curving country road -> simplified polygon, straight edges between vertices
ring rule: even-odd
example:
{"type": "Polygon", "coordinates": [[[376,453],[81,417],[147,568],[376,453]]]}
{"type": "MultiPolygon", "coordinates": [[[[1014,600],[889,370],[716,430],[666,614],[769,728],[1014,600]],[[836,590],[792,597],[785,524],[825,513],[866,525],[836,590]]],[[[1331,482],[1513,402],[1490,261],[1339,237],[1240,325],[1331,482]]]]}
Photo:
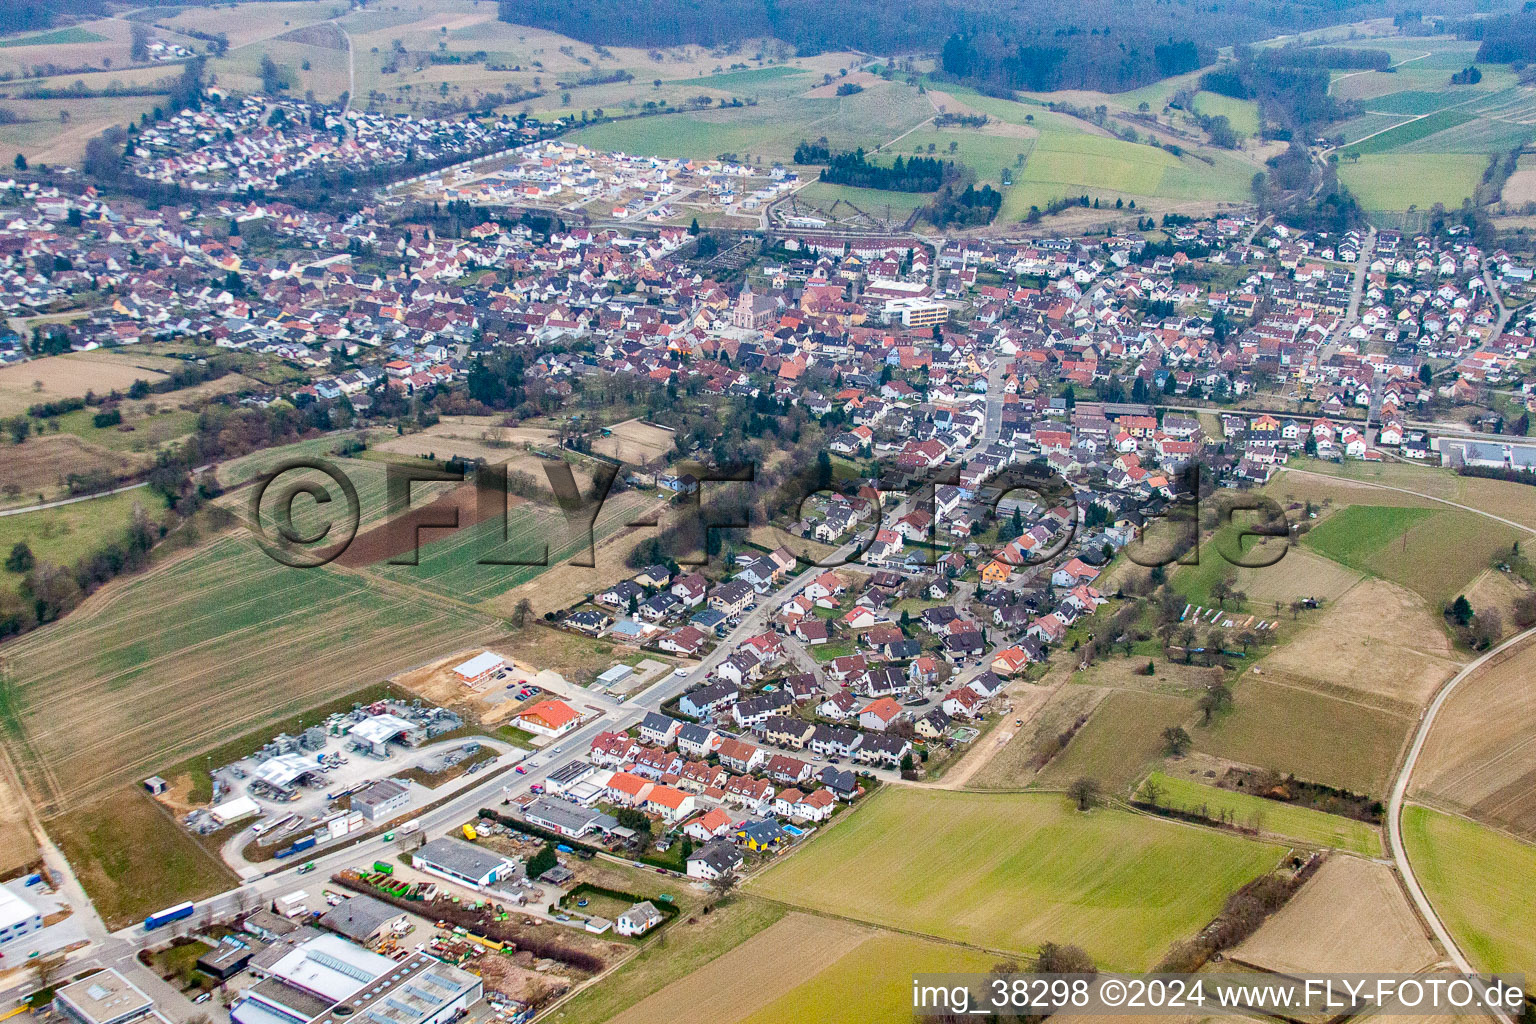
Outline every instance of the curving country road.
{"type": "MultiPolygon", "coordinates": [[[[1498,655],[1536,636],[1536,626],[1513,637],[1474,660],[1442,686],[1422,715],[1411,746],[1391,791],[1387,821],[1392,856],[1411,898],[1459,971],[1472,974],[1474,968],[1438,916],[1416,877],[1408,857],[1402,835],[1402,813],[1412,774],[1437,715],[1458,686],[1498,655]]],[[[1494,1013],[1505,1024],[1514,1024],[1506,1013],[1494,1013]]]]}

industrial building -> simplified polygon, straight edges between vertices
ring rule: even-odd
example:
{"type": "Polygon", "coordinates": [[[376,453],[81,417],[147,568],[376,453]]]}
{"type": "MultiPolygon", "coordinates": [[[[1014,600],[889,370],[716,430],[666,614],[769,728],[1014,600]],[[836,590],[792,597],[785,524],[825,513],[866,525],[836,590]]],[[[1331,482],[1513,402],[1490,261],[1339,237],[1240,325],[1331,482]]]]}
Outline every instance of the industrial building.
{"type": "Polygon", "coordinates": [[[21,937],[43,930],[43,915],[25,899],[5,886],[0,886],[0,944],[8,943],[21,937]]]}
{"type": "Polygon", "coordinates": [[[491,652],[487,651],[455,667],[453,671],[459,682],[470,687],[484,681],[507,665],[505,659],[491,652]]]}
{"type": "Polygon", "coordinates": [[[438,838],[411,853],[412,865],[417,869],[475,889],[481,889],[515,876],[518,869],[517,862],[459,840],[450,838],[438,838]]]}
{"type": "Polygon", "coordinates": [[[483,987],[481,978],[422,953],[417,953],[395,967],[394,971],[377,986],[359,994],[344,1005],[337,1006],[314,1024],[445,1024],[483,998],[483,987]]]}
{"type": "Polygon", "coordinates": [[[406,913],[383,901],[366,895],[353,895],[333,907],[319,919],[321,925],[355,942],[366,945],[381,939],[390,931],[403,930],[409,919],[406,913]]]}
{"type": "Polygon", "coordinates": [[[390,742],[398,742],[408,746],[417,746],[427,738],[427,730],[422,726],[393,714],[385,713],[366,718],[352,727],[347,735],[353,749],[371,756],[385,758],[390,756],[389,746],[390,742]]]}
{"type": "Polygon", "coordinates": [[[303,941],[272,962],[256,957],[249,968],[263,977],[257,984],[245,989],[231,1008],[230,1017],[235,1024],[341,1024],[443,1024],[481,998],[483,993],[480,978],[420,953],[401,963],[371,952],[339,936],[323,934],[303,941]]]}
{"type": "Polygon", "coordinates": [[[265,944],[258,941],[243,940],[234,936],[226,936],[220,939],[219,945],[202,954],[196,962],[197,968],[210,976],[225,982],[245,969],[255,954],[266,948],[265,944]]]}
{"type": "Polygon", "coordinates": [[[77,1024],[124,1024],[150,1014],[154,1009],[153,1000],[114,968],[107,968],[56,990],[53,1003],[54,1010],[67,1021],[77,1024]]]}
{"type": "Polygon", "coordinates": [[[409,787],[387,779],[376,782],[351,797],[351,807],[372,823],[384,822],[405,810],[409,802],[409,787]]]}
{"type": "Polygon", "coordinates": [[[551,797],[541,797],[523,810],[523,818],[534,825],[570,838],[580,838],[593,831],[610,832],[618,827],[617,819],[594,808],[585,807],[567,800],[551,797]]]}

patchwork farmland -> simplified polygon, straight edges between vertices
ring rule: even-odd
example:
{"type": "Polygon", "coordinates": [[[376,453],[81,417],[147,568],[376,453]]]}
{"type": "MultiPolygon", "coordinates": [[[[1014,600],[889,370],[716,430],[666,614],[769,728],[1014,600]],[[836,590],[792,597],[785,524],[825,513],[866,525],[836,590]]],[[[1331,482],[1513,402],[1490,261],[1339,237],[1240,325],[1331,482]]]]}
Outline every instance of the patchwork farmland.
{"type": "Polygon", "coordinates": [[[266,722],[354,690],[410,664],[490,641],[503,633],[494,622],[396,587],[382,587],[352,573],[329,568],[301,570],[278,565],[242,535],[221,537],[150,571],[99,591],[61,623],[9,643],[4,709],[6,732],[30,796],[51,814],[77,806],[169,763],[266,722]]]}
{"type": "Polygon", "coordinates": [[[915,931],[992,950],[1021,953],[1048,941],[1079,944],[1106,967],[1135,970],[1150,967],[1174,941],[1191,936],[1214,916],[1229,893],[1277,864],[1282,848],[1205,829],[1196,829],[1108,808],[1081,815],[1061,796],[1050,794],[988,794],[894,788],[878,793],[863,809],[749,884],[749,892],[883,926],[915,931]],[[1195,860],[1206,866],[1198,881],[1184,870],[1195,860]]]}

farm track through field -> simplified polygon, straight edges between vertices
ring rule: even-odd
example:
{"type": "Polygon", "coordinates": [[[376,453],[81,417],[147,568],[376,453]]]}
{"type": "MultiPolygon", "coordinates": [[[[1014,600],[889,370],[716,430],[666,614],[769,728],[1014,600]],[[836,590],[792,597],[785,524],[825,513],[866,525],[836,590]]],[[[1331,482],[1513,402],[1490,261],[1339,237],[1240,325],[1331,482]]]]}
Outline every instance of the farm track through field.
{"type": "Polygon", "coordinates": [[[123,592],[96,604],[84,618],[73,617],[23,649],[22,658],[49,666],[17,694],[22,731],[16,741],[26,755],[30,786],[54,805],[73,803],[102,784],[168,759],[153,735],[164,728],[162,709],[175,705],[178,719],[215,722],[206,728],[180,728],[177,749],[193,749],[239,725],[257,721],[298,700],[323,700],[387,675],[397,667],[405,647],[368,641],[387,632],[409,637],[415,651],[425,642],[442,655],[458,650],[474,640],[503,632],[492,619],[447,598],[390,581],[327,569],[298,571],[279,583],[274,575],[285,567],[248,560],[265,558],[226,536],[198,551],[203,561],[180,559],[124,583],[123,592]],[[149,720],[93,731],[62,710],[103,702],[103,687],[124,692],[149,720]],[[199,671],[176,671],[180,662],[197,663],[223,651],[217,659],[219,676],[236,684],[198,686],[199,671]],[[65,669],[83,647],[110,666],[132,662],[114,671],[74,674],[65,669]],[[154,645],[167,639],[161,623],[169,616],[195,642],[169,650],[154,645]],[[285,650],[310,653],[307,661],[267,667],[275,632],[285,650]],[[109,765],[92,773],[92,781],[74,784],[70,764],[109,765]],[[283,683],[300,676],[326,683],[307,695],[283,683]],[[268,690],[282,697],[246,711],[242,703],[268,690]],[[179,601],[157,601],[167,590],[188,596],[179,601]],[[286,609],[270,617],[259,614],[263,605],[286,609]],[[46,688],[49,700],[39,705],[35,696],[46,688]],[[202,611],[182,614],[195,600],[202,611]],[[148,642],[151,648],[139,656],[134,649],[148,642]],[[244,624],[220,629],[231,618],[244,624]],[[372,652],[359,662],[357,650],[372,652]]]}
{"type": "Polygon", "coordinates": [[[1536,529],[1518,522],[1501,517],[1482,509],[1410,489],[1351,478],[1347,478],[1305,470],[1282,466],[1282,472],[1331,481],[1347,480],[1350,484],[1407,494],[1470,512],[1530,534],[1536,535],[1536,529]]]}
{"type": "MultiPolygon", "coordinates": [[[[1406,888],[1423,918],[1427,921],[1441,944],[1461,972],[1471,973],[1474,969],[1431,903],[1415,873],[1403,839],[1403,811],[1413,772],[1438,714],[1461,683],[1510,650],[1536,637],[1536,627],[1514,636],[1469,664],[1439,690],[1423,715],[1390,793],[1387,822],[1391,853],[1406,888]]],[[[1508,1014],[1499,1012],[1494,1015],[1504,1024],[1513,1024],[1508,1014]]]]}

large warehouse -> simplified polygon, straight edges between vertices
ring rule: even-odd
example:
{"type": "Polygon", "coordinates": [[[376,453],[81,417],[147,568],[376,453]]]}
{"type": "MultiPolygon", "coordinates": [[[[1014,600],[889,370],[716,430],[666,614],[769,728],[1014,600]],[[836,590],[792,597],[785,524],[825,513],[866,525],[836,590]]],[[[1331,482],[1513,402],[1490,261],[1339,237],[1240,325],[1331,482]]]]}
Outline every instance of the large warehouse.
{"type": "Polygon", "coordinates": [[[450,838],[439,838],[428,843],[411,853],[412,865],[419,870],[436,875],[475,889],[481,889],[514,876],[518,868],[517,862],[462,841],[450,838]]]}
{"type": "Polygon", "coordinates": [[[481,979],[419,952],[402,963],[371,952],[337,935],[321,934],[307,940],[263,968],[255,958],[249,968],[262,978],[257,984],[244,990],[229,1010],[234,1024],[341,1024],[443,1024],[482,997],[481,979]]]}

